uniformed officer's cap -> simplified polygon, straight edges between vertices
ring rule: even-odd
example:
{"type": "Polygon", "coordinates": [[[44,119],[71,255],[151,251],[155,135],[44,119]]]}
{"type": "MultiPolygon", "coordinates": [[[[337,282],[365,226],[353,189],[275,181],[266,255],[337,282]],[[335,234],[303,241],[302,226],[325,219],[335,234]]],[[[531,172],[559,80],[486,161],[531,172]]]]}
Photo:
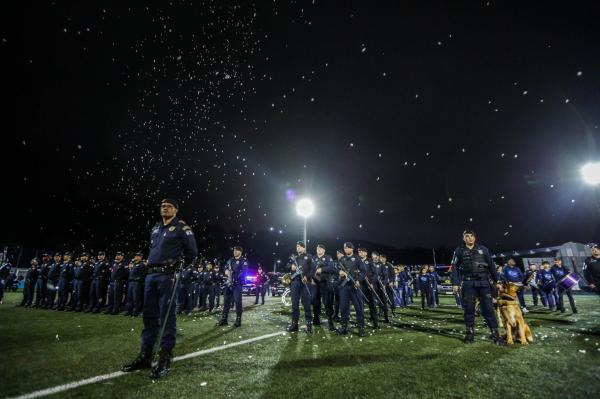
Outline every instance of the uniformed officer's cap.
{"type": "Polygon", "coordinates": [[[97,255],[100,256],[104,256],[107,254],[103,251],[99,251],[97,255]]]}
{"type": "Polygon", "coordinates": [[[344,253],[342,249],[337,249],[336,252],[341,254],[345,254],[344,253]]]}
{"type": "Polygon", "coordinates": [[[321,244],[317,244],[317,248],[320,248],[324,250],[326,249],[325,245],[320,243],[321,244]]]}
{"type": "Polygon", "coordinates": [[[83,257],[84,256],[88,256],[89,258],[89,253],[87,252],[82,252],[80,256],[83,257]]]}
{"type": "Polygon", "coordinates": [[[172,198],[166,198],[161,201],[161,205],[165,203],[171,204],[174,208],[179,209],[179,206],[178,201],[172,198]]]}
{"type": "Polygon", "coordinates": [[[56,252],[55,251],[54,256],[62,256],[61,252],[56,252]]]}
{"type": "Polygon", "coordinates": [[[68,256],[72,257],[73,256],[72,252],[66,252],[65,251],[64,256],[68,256]]]}
{"type": "Polygon", "coordinates": [[[115,254],[115,256],[124,256],[124,253],[121,251],[117,251],[115,254]]]}
{"type": "Polygon", "coordinates": [[[345,242],[344,245],[344,247],[352,249],[354,249],[354,246],[352,242],[345,242]]]}
{"type": "Polygon", "coordinates": [[[474,235],[476,235],[474,231],[470,229],[467,229],[463,231],[463,236],[469,234],[476,236],[474,235]]]}
{"type": "Polygon", "coordinates": [[[43,257],[47,257],[50,256],[48,252],[44,252],[42,255],[43,257]]]}
{"type": "Polygon", "coordinates": [[[358,250],[360,252],[368,252],[366,248],[364,247],[359,247],[358,250]]]}
{"type": "Polygon", "coordinates": [[[379,253],[376,251],[372,251],[372,256],[379,256],[379,253]]]}
{"type": "Polygon", "coordinates": [[[600,244],[598,243],[594,243],[596,244],[592,244],[591,248],[594,249],[600,249],[600,244]]]}
{"type": "Polygon", "coordinates": [[[135,253],[134,256],[138,256],[143,257],[143,253],[140,251],[139,251],[135,253]]]}

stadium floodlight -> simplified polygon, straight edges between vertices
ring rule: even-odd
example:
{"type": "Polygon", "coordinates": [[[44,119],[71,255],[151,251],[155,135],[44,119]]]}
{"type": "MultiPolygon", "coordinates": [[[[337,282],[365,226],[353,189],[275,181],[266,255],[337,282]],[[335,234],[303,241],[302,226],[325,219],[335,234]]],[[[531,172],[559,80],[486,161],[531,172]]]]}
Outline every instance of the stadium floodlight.
{"type": "Polygon", "coordinates": [[[299,200],[296,204],[296,211],[304,220],[304,245],[308,245],[307,242],[307,220],[314,212],[314,204],[309,198],[304,198],[299,200]]]}
{"type": "Polygon", "coordinates": [[[600,162],[591,162],[584,165],[581,169],[582,178],[587,184],[592,185],[600,185],[600,162]]]}

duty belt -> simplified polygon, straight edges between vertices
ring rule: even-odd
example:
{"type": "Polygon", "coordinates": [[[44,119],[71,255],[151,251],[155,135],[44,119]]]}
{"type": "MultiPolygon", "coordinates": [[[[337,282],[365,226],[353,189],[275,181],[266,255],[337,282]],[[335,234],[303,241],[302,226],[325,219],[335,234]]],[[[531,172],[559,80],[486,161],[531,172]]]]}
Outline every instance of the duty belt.
{"type": "Polygon", "coordinates": [[[147,269],[147,274],[168,273],[174,273],[174,268],[170,267],[162,266],[152,266],[147,269]]]}
{"type": "Polygon", "coordinates": [[[464,276],[463,280],[466,281],[483,281],[487,280],[488,276],[487,273],[485,274],[472,274],[464,276]]]}

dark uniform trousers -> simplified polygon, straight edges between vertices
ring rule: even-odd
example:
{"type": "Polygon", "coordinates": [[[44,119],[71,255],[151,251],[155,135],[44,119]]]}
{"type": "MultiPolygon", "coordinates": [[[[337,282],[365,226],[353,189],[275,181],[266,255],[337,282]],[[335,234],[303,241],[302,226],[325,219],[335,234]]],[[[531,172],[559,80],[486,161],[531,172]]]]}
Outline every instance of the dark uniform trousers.
{"type": "Polygon", "coordinates": [[[328,320],[332,320],[334,314],[334,310],[335,290],[338,286],[329,285],[326,281],[317,282],[315,293],[313,296],[314,312],[314,318],[316,319],[320,316],[321,312],[321,301],[325,308],[325,312],[328,320]]]}
{"type": "Polygon", "coordinates": [[[79,310],[87,308],[88,303],[89,299],[90,285],[90,280],[74,280],[74,286],[73,293],[74,291],[73,307],[79,310]]]}
{"type": "Polygon", "coordinates": [[[192,306],[193,308],[198,307],[202,307],[201,303],[199,304],[200,300],[201,301],[203,284],[195,282],[193,284],[193,291],[192,306]]]}
{"type": "Polygon", "coordinates": [[[144,286],[143,321],[145,325],[141,335],[142,341],[141,347],[142,351],[152,352],[154,344],[159,333],[162,321],[166,318],[165,329],[159,346],[163,349],[169,351],[175,346],[176,334],[176,306],[171,306],[170,312],[167,316],[167,310],[172,292],[173,274],[161,273],[155,273],[146,275],[144,286]]]}
{"type": "MultiPolygon", "coordinates": [[[[237,284],[228,287],[226,287],[224,291],[224,298],[223,311],[222,318],[227,319],[230,308],[235,304],[236,316],[241,318],[242,312],[242,286],[237,284]]],[[[218,286],[215,287],[219,288],[218,286]]]]}
{"type": "Polygon", "coordinates": [[[126,281],[113,281],[113,303],[112,312],[120,312],[124,297],[125,289],[126,285],[126,281]]]}
{"type": "Polygon", "coordinates": [[[355,288],[350,282],[339,286],[340,309],[341,313],[341,322],[343,325],[347,325],[349,321],[350,309],[350,302],[352,302],[356,315],[358,328],[364,328],[364,306],[361,293],[359,292],[360,288],[355,288]]]}
{"type": "Polygon", "coordinates": [[[262,299],[262,304],[265,304],[264,299],[267,292],[268,285],[266,284],[259,284],[256,288],[255,300],[255,304],[258,304],[259,300],[259,297],[263,298],[262,299]]]}
{"type": "Polygon", "coordinates": [[[58,304],[58,308],[63,308],[68,304],[70,297],[71,292],[72,294],[72,282],[64,278],[60,278],[58,285],[58,298],[59,296],[58,304]]]}
{"type": "MultiPolygon", "coordinates": [[[[378,316],[377,309],[376,298],[373,292],[369,287],[366,282],[361,283],[362,289],[366,299],[368,307],[369,307],[370,317],[373,323],[378,324],[378,316]]],[[[377,289],[374,287],[373,285],[373,289],[377,289]]]]}
{"type": "Polygon", "coordinates": [[[302,282],[300,277],[297,277],[292,280],[290,287],[290,291],[292,306],[292,322],[298,322],[300,314],[299,308],[299,304],[301,300],[304,309],[305,319],[308,323],[312,323],[313,319],[312,315],[310,294],[307,290],[308,283],[306,285],[302,282]]]}
{"type": "Polygon", "coordinates": [[[556,290],[557,294],[557,308],[562,311],[564,311],[565,310],[564,305],[564,295],[566,294],[569,300],[569,301],[572,311],[575,311],[576,307],[574,298],[573,297],[572,290],[570,289],[566,289],[566,290],[560,286],[558,286],[556,290]]]}
{"type": "Polygon", "coordinates": [[[108,299],[107,310],[111,312],[114,306],[114,301],[115,283],[114,281],[110,281],[108,285],[108,296],[107,294],[108,299]]]}
{"type": "Polygon", "coordinates": [[[46,302],[47,296],[47,279],[45,278],[41,278],[41,277],[37,279],[35,287],[35,306],[37,307],[44,306],[46,302]]]}
{"type": "Polygon", "coordinates": [[[192,304],[193,294],[193,283],[189,282],[185,282],[180,284],[178,292],[177,311],[182,311],[191,312],[192,308],[193,308],[192,304]]]}
{"type": "Polygon", "coordinates": [[[333,291],[334,309],[334,318],[339,317],[340,313],[340,287],[336,285],[332,290],[333,291]]]}
{"type": "Polygon", "coordinates": [[[134,281],[129,281],[128,287],[126,311],[133,314],[137,316],[142,311],[143,303],[143,299],[144,291],[142,282],[134,281]]]}
{"type": "Polygon", "coordinates": [[[547,307],[546,298],[540,293],[540,289],[533,287],[531,287],[532,298],[534,306],[538,306],[538,297],[541,298],[542,305],[545,307],[546,305],[547,307]]]}
{"type": "Polygon", "coordinates": [[[105,304],[106,290],[106,282],[102,279],[94,279],[91,283],[90,291],[89,296],[90,310],[98,310],[102,308],[105,304]]]}
{"type": "Polygon", "coordinates": [[[464,315],[466,327],[470,328],[474,327],[475,313],[475,308],[476,300],[479,299],[481,308],[481,313],[489,328],[493,329],[497,329],[498,325],[492,302],[492,292],[490,284],[487,280],[467,280],[466,277],[462,284],[461,293],[462,291],[462,302],[464,310],[464,315]]]}
{"type": "Polygon", "coordinates": [[[217,284],[213,284],[209,286],[208,296],[209,310],[212,311],[215,307],[215,300],[217,300],[216,306],[218,307],[219,306],[218,299],[219,301],[220,291],[220,286],[217,284]]]}
{"type": "Polygon", "coordinates": [[[46,304],[48,308],[52,308],[55,306],[55,302],[57,297],[57,293],[59,281],[57,280],[48,280],[47,295],[46,300],[46,304]]]}
{"type": "Polygon", "coordinates": [[[26,279],[24,283],[23,298],[21,304],[23,306],[27,305],[31,305],[33,300],[35,287],[35,282],[31,280],[26,279]]]}

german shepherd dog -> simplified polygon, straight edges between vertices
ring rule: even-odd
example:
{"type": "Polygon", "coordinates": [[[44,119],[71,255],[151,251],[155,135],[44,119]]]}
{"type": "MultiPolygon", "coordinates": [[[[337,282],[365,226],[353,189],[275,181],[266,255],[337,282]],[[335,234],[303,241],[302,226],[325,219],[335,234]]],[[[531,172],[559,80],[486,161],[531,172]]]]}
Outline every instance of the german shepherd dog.
{"type": "Polygon", "coordinates": [[[528,345],[528,343],[533,342],[533,338],[531,330],[525,321],[517,299],[517,291],[522,288],[522,285],[509,282],[504,282],[498,293],[499,297],[496,302],[498,318],[502,323],[506,332],[506,343],[510,345],[514,345],[514,341],[518,340],[521,345],[528,345]]]}

